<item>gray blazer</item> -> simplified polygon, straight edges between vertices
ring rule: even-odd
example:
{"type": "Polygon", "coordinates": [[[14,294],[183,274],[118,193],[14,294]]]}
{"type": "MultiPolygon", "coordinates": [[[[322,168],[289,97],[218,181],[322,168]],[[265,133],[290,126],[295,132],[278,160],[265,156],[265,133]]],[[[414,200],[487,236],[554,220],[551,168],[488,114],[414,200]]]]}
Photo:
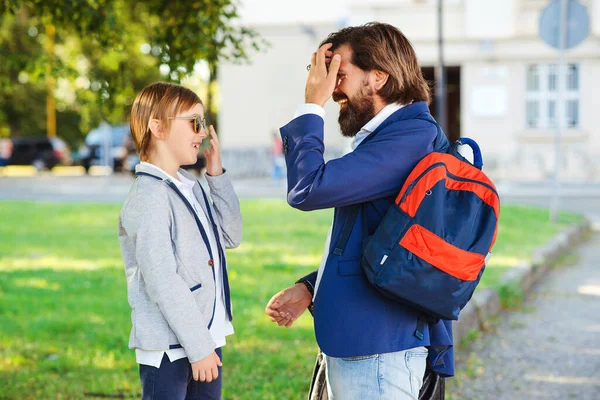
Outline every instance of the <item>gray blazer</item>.
{"type": "MultiPolygon", "coordinates": [[[[215,296],[215,284],[209,261],[210,257],[193,216],[177,193],[163,181],[146,176],[138,176],[133,184],[119,216],[119,237],[127,280],[128,300],[132,310],[132,328],[128,347],[149,350],[166,350],[180,345],[184,348],[190,362],[199,361],[213,352],[216,345],[209,332],[208,325],[212,315],[215,296]]],[[[237,247],[241,241],[242,223],[239,202],[228,177],[226,173],[216,177],[206,176],[213,202],[211,209],[216,219],[221,243],[227,248],[237,247]]],[[[196,182],[193,191],[200,205],[205,209],[206,205],[198,181],[184,170],[179,170],[182,174],[196,182]]],[[[148,173],[166,180],[167,176],[150,167],[138,165],[135,171],[148,173]]],[[[213,248],[213,256],[217,256],[217,250],[213,248]]]]}

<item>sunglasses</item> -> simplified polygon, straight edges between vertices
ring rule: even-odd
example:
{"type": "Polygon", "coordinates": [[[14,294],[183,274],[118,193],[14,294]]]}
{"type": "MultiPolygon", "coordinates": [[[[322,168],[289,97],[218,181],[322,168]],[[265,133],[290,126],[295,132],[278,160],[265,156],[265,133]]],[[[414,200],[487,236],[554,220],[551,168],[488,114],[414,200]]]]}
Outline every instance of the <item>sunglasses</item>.
{"type": "Polygon", "coordinates": [[[191,116],[189,117],[169,117],[169,119],[183,119],[190,120],[192,121],[193,129],[195,133],[200,133],[201,129],[207,130],[206,119],[207,118],[202,118],[199,116],[191,116]]]}

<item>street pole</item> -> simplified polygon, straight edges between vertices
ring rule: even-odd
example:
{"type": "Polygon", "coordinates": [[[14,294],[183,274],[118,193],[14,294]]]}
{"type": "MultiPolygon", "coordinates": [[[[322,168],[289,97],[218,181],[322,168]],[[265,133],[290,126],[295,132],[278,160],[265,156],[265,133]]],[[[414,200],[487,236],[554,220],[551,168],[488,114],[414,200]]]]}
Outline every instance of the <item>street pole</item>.
{"type": "Polygon", "coordinates": [[[46,106],[47,116],[47,121],[46,125],[48,138],[52,138],[56,136],[56,113],[54,93],[55,80],[52,74],[52,64],[54,56],[55,27],[51,24],[47,24],[46,27],[46,36],[47,44],[46,49],[47,53],[46,74],[47,102],[46,106]]]}
{"type": "Polygon", "coordinates": [[[554,145],[554,164],[553,191],[550,217],[552,222],[558,222],[560,190],[559,177],[561,158],[561,130],[566,124],[566,108],[564,102],[564,93],[566,85],[566,65],[565,58],[566,38],[568,15],[567,17],[568,7],[568,0],[561,0],[560,7],[559,30],[559,48],[557,66],[557,71],[558,77],[557,81],[558,87],[558,95],[556,111],[557,116],[554,145]]]}
{"type": "Polygon", "coordinates": [[[445,90],[446,83],[443,48],[443,11],[442,0],[438,0],[437,3],[438,37],[438,50],[439,54],[438,65],[435,71],[435,77],[436,83],[435,87],[436,107],[436,118],[438,123],[445,132],[446,130],[446,99],[445,90]]]}

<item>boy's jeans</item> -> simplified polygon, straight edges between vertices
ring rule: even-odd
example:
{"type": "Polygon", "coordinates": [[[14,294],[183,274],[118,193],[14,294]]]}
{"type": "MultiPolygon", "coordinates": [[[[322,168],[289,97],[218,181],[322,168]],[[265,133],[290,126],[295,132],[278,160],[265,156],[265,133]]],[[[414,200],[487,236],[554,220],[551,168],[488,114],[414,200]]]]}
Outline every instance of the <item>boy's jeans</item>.
{"type": "MultiPolygon", "coordinates": [[[[202,382],[193,380],[191,365],[187,357],[171,362],[166,354],[164,353],[160,368],[146,365],[140,365],[139,368],[142,387],[142,400],[220,400],[222,389],[222,367],[218,367],[219,375],[217,379],[210,382],[202,382]]],[[[222,361],[222,348],[217,348],[215,351],[222,361]]]]}
{"type": "Polygon", "coordinates": [[[417,400],[423,381],[428,351],[424,346],[397,352],[358,357],[340,358],[326,357],[327,384],[329,400],[417,400]]]}

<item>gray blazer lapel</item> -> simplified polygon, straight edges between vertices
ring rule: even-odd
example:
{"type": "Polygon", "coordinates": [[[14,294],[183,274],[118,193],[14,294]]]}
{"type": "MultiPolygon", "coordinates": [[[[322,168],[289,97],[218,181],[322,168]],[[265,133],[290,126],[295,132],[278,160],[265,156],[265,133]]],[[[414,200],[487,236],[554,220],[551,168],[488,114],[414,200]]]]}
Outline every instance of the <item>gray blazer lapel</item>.
{"type": "MultiPolygon", "coordinates": [[[[201,185],[198,178],[184,170],[180,168],[179,172],[187,178],[196,182],[193,188],[193,193],[204,212],[209,223],[210,223],[210,218],[206,203],[203,195],[201,185]]],[[[215,239],[220,240],[220,236],[222,235],[220,227],[217,221],[215,212],[214,208],[211,203],[209,192],[205,190],[206,196],[208,200],[215,223],[217,225],[217,229],[219,233],[219,237],[215,239]]],[[[212,230],[212,226],[208,228],[212,230]]]]}

